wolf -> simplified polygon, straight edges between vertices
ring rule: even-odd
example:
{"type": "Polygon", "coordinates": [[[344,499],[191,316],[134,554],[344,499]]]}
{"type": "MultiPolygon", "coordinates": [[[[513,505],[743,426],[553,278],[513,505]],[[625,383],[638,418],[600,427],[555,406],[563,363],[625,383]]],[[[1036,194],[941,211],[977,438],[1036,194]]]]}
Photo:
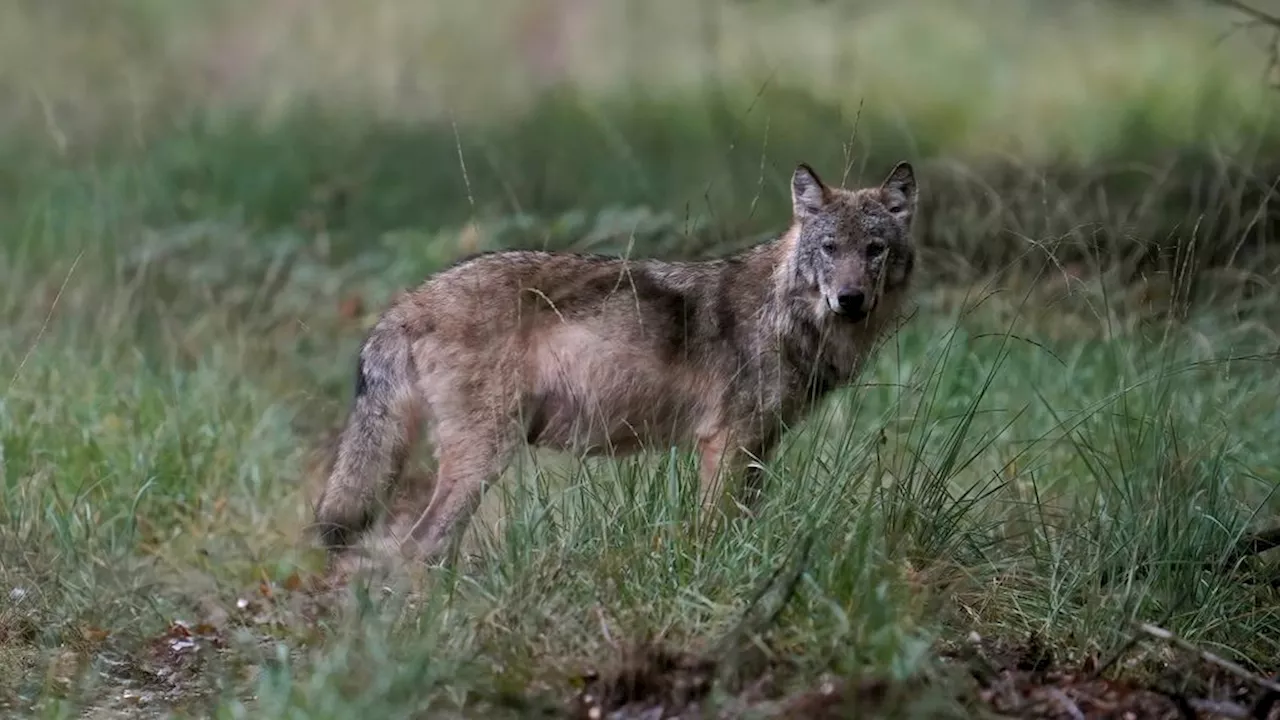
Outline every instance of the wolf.
{"type": "Polygon", "coordinates": [[[827,186],[808,163],[797,164],[791,179],[792,218],[783,234],[726,257],[691,263],[527,250],[481,252],[435,274],[386,308],[363,342],[356,363],[354,398],[314,512],[321,543],[336,555],[371,526],[384,497],[401,479],[405,465],[424,425],[438,463],[429,503],[398,547],[405,557],[437,559],[474,513],[486,488],[496,481],[521,443],[589,456],[630,454],[648,447],[695,449],[699,457],[700,503],[707,511],[752,512],[762,491],[762,470],[784,429],[801,420],[830,392],[853,381],[875,345],[898,320],[914,272],[916,251],[911,235],[919,195],[913,166],[903,160],[879,185],[855,189],[827,186]],[[737,487],[725,503],[725,478],[738,478],[737,487]]]}

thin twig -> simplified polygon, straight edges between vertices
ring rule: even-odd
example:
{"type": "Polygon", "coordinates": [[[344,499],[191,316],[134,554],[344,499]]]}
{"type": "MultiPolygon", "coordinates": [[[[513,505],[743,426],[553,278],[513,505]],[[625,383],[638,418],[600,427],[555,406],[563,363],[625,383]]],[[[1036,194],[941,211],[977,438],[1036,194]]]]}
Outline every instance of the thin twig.
{"type": "Polygon", "coordinates": [[[1280,526],[1248,534],[1237,541],[1232,549],[1228,552],[1218,561],[1207,560],[1203,563],[1205,568],[1213,571],[1228,569],[1249,557],[1262,554],[1280,547],[1280,526]]]}
{"type": "Polygon", "coordinates": [[[1252,533],[1241,540],[1235,552],[1235,556],[1243,556],[1260,554],[1276,548],[1280,547],[1280,526],[1263,531],[1252,533]]]}
{"type": "Polygon", "coordinates": [[[1188,652],[1198,655],[1202,660],[1217,666],[1241,679],[1263,688],[1271,692],[1280,692],[1280,683],[1268,679],[1254,674],[1243,667],[1233,662],[1197,647],[1191,643],[1167,630],[1148,623],[1140,623],[1138,629],[1147,634],[1170,643],[1188,652]]]}
{"type": "Polygon", "coordinates": [[[1076,703],[1059,688],[1050,688],[1048,692],[1057,702],[1062,709],[1075,720],[1085,720],[1085,716],[1076,703]]]}
{"type": "Polygon", "coordinates": [[[1192,699],[1188,701],[1192,711],[1229,718],[1238,718],[1242,720],[1246,720],[1251,717],[1259,717],[1251,715],[1248,709],[1234,702],[1203,699],[1192,699]]]}
{"type": "MultiPolygon", "coordinates": [[[[1097,680],[1117,662],[1137,645],[1140,640],[1140,634],[1134,633],[1106,660],[1098,665],[1088,676],[1090,680],[1097,680]]],[[[1168,622],[1183,602],[1183,598],[1179,598],[1177,602],[1171,604],[1161,622],[1168,622]]],[[[1188,594],[1184,590],[1184,595],[1188,594]]]]}
{"type": "Polygon", "coordinates": [[[465,161],[459,133],[458,134],[457,124],[451,113],[450,118],[451,125],[455,140],[455,144],[462,176],[466,188],[468,200],[470,205],[474,223],[475,211],[475,201],[465,161]]]}
{"type": "Polygon", "coordinates": [[[763,617],[754,623],[754,632],[762,632],[772,624],[794,595],[800,579],[807,568],[810,554],[817,534],[811,531],[805,538],[801,540],[790,555],[777,565],[747,604],[738,621],[717,643],[719,649],[716,655],[726,655],[739,642],[741,637],[748,634],[753,614],[762,603],[769,591],[775,588],[781,588],[776,606],[763,617]],[[789,577],[779,582],[789,568],[789,577]]]}
{"type": "Polygon", "coordinates": [[[44,335],[49,325],[50,321],[69,282],[84,253],[83,248],[76,256],[51,304],[39,331],[19,363],[10,381],[7,392],[11,392],[22,371],[44,335]]]}
{"type": "Polygon", "coordinates": [[[1209,0],[1210,3],[1231,9],[1250,18],[1249,22],[1241,24],[1225,35],[1224,38],[1236,29],[1260,26],[1271,27],[1274,31],[1268,51],[1268,62],[1264,74],[1264,80],[1270,77],[1280,66],[1280,16],[1259,9],[1240,0],[1209,0]]]}
{"type": "Polygon", "coordinates": [[[598,604],[595,609],[600,625],[602,635],[608,644],[616,650],[619,649],[619,645],[614,639],[609,629],[607,621],[603,610],[598,604]]]}
{"type": "Polygon", "coordinates": [[[1268,25],[1280,29],[1280,17],[1258,9],[1238,0],[1209,0],[1214,4],[1230,8],[1249,16],[1253,20],[1260,24],[1268,25]]]}

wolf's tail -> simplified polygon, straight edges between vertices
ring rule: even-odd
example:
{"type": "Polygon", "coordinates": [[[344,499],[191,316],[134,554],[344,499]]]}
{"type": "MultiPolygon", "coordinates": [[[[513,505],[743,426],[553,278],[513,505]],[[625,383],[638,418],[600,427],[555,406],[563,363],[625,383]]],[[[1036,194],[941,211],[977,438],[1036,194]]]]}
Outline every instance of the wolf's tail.
{"type": "Polygon", "coordinates": [[[315,509],[315,520],[322,543],[333,552],[347,546],[374,521],[378,504],[399,479],[417,433],[417,422],[421,401],[416,385],[416,374],[409,337],[398,323],[380,321],[370,333],[360,351],[357,368],[354,403],[340,436],[326,484],[315,509]]]}

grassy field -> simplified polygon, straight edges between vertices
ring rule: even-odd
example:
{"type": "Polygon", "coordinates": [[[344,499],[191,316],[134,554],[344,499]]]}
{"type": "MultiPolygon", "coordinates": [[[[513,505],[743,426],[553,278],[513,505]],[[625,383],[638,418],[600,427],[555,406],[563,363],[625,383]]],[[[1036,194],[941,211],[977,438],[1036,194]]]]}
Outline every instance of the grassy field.
{"type": "Polygon", "coordinates": [[[1266,84],[1265,34],[1223,34],[1238,15],[1203,4],[981,2],[865,4],[654,0],[587,4],[489,0],[473,4],[113,0],[88,6],[23,0],[0,10],[0,140],[0,714],[39,717],[593,717],[638,717],[659,705],[687,717],[713,706],[735,716],[820,717],[840,703],[885,716],[1061,715],[1102,708],[1105,696],[1155,713],[1207,698],[1247,709],[1261,688],[1138,629],[1149,622],[1264,679],[1280,672],[1280,570],[1270,558],[1233,552],[1247,532],[1280,524],[1280,437],[1274,189],[1280,164],[1280,94],[1266,84]],[[488,497],[456,563],[331,587],[307,526],[322,448],[347,409],[355,348],[390,295],[478,248],[551,247],[693,258],[737,248],[784,227],[790,170],[799,159],[851,184],[875,183],[900,158],[915,162],[922,184],[920,289],[910,322],[883,345],[863,379],[786,438],[760,518],[698,536],[693,458],[663,451],[616,462],[527,453],[488,497]]]}

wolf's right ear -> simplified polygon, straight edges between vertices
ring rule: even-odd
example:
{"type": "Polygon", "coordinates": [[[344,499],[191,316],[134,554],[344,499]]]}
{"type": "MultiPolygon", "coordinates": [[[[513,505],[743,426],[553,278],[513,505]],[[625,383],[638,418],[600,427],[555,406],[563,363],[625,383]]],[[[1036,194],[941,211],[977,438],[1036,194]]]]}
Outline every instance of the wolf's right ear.
{"type": "Polygon", "coordinates": [[[796,219],[804,218],[821,210],[828,203],[830,196],[829,191],[813,169],[806,164],[800,163],[794,171],[791,184],[792,188],[793,214],[796,219]]]}

